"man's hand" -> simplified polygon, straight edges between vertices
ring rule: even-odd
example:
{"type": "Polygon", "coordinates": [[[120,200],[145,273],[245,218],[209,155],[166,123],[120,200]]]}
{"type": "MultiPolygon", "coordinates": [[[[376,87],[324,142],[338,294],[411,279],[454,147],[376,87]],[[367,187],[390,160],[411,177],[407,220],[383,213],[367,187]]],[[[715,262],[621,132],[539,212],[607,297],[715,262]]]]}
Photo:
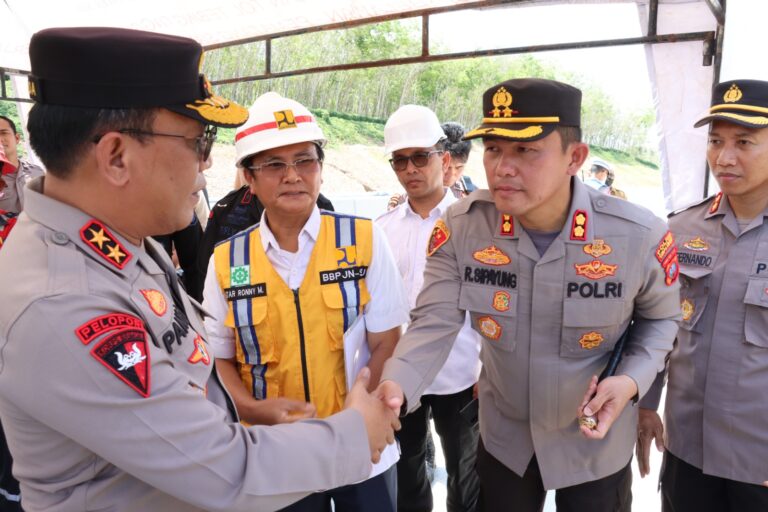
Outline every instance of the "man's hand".
{"type": "Polygon", "coordinates": [[[404,402],[404,395],[401,387],[395,382],[390,380],[382,381],[373,393],[379,399],[394,412],[396,416],[400,415],[401,408],[404,402]]]}
{"type": "Polygon", "coordinates": [[[397,414],[384,404],[377,394],[368,394],[367,389],[370,379],[370,370],[366,367],[359,373],[353,386],[347,396],[345,403],[345,409],[354,409],[362,415],[368,436],[372,462],[377,463],[380,459],[381,453],[388,445],[394,442],[394,431],[400,430],[400,422],[397,414]]]}
{"type": "Polygon", "coordinates": [[[638,393],[637,385],[631,377],[624,375],[620,375],[606,378],[598,384],[597,377],[593,376],[577,415],[594,416],[598,422],[595,430],[582,425],[580,429],[584,436],[591,439],[603,439],[613,423],[619,416],[630,399],[638,393]]]}
{"type": "Polygon", "coordinates": [[[247,411],[241,416],[245,421],[251,424],[268,425],[291,423],[301,419],[312,418],[316,416],[316,409],[313,404],[297,400],[286,398],[272,398],[261,400],[254,400],[247,405],[247,411]]]}
{"type": "Polygon", "coordinates": [[[660,417],[655,411],[650,409],[640,408],[638,421],[637,434],[636,455],[641,479],[650,473],[650,451],[651,443],[654,438],[656,447],[659,452],[664,452],[663,435],[663,425],[660,417]]]}

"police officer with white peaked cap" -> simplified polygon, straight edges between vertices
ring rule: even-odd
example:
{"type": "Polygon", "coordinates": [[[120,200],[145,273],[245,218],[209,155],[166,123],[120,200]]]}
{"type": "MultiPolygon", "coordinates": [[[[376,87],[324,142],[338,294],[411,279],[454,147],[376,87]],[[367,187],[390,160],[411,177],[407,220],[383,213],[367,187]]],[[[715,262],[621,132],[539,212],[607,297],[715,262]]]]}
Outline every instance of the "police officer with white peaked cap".
{"type": "Polygon", "coordinates": [[[0,255],[0,283],[4,305],[0,313],[0,414],[21,486],[23,508],[28,511],[141,510],[151,511],[234,510],[274,510],[299,499],[311,491],[352,483],[367,476],[398,423],[393,413],[365,391],[367,371],[363,371],[347,403],[348,409],[325,420],[268,428],[247,428],[235,421],[232,405],[218,380],[198,304],[180,289],[171,261],[149,237],[186,227],[205,181],[200,171],[215,139],[215,126],[237,126],[247,121],[246,109],[213,94],[200,70],[202,46],[187,38],[114,28],[47,29],[32,36],[30,94],[36,102],[29,115],[30,142],[50,172],[30,184],[24,212],[0,255]]]}
{"type": "Polygon", "coordinates": [[[647,474],[650,445],[655,437],[658,448],[667,447],[660,479],[664,512],[754,512],[768,510],[768,445],[768,242],[768,81],[730,80],[714,86],[710,110],[695,126],[709,125],[707,156],[709,168],[722,191],[671,215],[668,223],[675,236],[680,265],[682,323],[675,347],[670,356],[665,411],[666,441],[660,419],[656,412],[661,392],[661,378],[642,401],[638,431],[638,458],[642,474],[647,474]]]}
{"type": "Polygon", "coordinates": [[[546,489],[555,489],[559,511],[630,511],[631,502],[631,461],[638,412],[629,401],[646,393],[672,347],[679,315],[676,251],[665,223],[643,208],[596,192],[575,178],[589,151],[580,140],[580,90],[559,82],[537,79],[514,79],[496,85],[483,94],[483,125],[467,134],[467,138],[482,138],[489,190],[479,190],[451,206],[432,232],[423,286],[409,327],[384,370],[379,392],[389,407],[413,410],[449,353],[466,311],[470,312],[473,327],[482,337],[482,370],[479,381],[480,429],[477,464],[480,481],[480,511],[538,511],[542,509],[546,489]],[[615,375],[595,384],[618,339],[631,320],[635,321],[615,375]],[[578,411],[598,418],[596,430],[578,425],[578,411]]]}

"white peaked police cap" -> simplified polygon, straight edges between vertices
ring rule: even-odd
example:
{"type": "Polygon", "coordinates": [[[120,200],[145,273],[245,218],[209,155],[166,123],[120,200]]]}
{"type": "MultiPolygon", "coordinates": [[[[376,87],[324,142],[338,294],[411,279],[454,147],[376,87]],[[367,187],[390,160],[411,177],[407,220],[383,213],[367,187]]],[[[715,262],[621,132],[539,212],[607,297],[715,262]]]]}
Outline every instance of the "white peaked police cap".
{"type": "Polygon", "coordinates": [[[384,128],[385,152],[389,153],[406,148],[426,148],[434,145],[445,136],[436,114],[429,108],[417,105],[403,105],[389,117],[384,128]]]}
{"type": "Polygon", "coordinates": [[[302,142],[314,142],[324,146],[326,141],[325,137],[316,119],[308,109],[298,102],[284,97],[275,92],[267,92],[256,99],[250,108],[248,122],[238,129],[235,136],[235,142],[237,158],[236,164],[240,166],[243,160],[248,157],[266,150],[302,142]]]}

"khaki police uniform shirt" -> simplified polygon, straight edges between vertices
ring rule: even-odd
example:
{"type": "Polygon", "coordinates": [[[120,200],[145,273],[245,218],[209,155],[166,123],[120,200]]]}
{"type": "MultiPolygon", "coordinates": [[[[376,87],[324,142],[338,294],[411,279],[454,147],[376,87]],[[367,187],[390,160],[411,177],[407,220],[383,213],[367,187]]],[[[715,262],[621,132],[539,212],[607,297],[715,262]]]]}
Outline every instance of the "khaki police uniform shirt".
{"type": "Polygon", "coordinates": [[[0,210],[3,210],[18,213],[23,209],[24,203],[24,188],[28,182],[35,178],[43,175],[44,171],[39,167],[23,160],[19,159],[19,167],[14,173],[6,175],[1,175],[6,185],[0,193],[0,210]]]}
{"type": "Polygon", "coordinates": [[[412,313],[412,323],[387,364],[382,378],[395,380],[403,387],[410,411],[418,405],[418,399],[446,359],[466,311],[471,313],[473,327],[482,335],[482,372],[479,380],[481,437],[488,452],[520,476],[536,453],[545,489],[561,488],[609,476],[629,463],[636,436],[637,412],[631,402],[602,441],[588,440],[579,431],[576,414],[591,377],[604,369],[614,345],[632,318],[636,320],[617,373],[630,376],[637,383],[640,397],[647,391],[672,347],[679,316],[679,296],[673,247],[664,222],[642,207],[590,190],[578,180],[572,180],[572,201],[564,229],[541,257],[517,219],[503,219],[487,190],[478,191],[447,209],[444,233],[433,234],[432,247],[439,246],[428,259],[423,290],[412,313]]]}
{"type": "MultiPolygon", "coordinates": [[[[670,217],[669,223],[677,241],[681,273],[681,307],[683,316],[676,346],[670,356],[665,416],[666,446],[671,453],[708,474],[733,480],[761,484],[768,476],[768,208],[741,230],[726,197],[719,194],[670,217]]],[[[661,389],[656,389],[643,404],[655,409],[661,389]]]]}
{"type": "Polygon", "coordinates": [[[275,510],[303,497],[308,491],[333,488],[364,479],[371,469],[368,441],[362,419],[356,411],[346,411],[325,421],[311,420],[294,425],[246,428],[232,420],[227,397],[219,383],[205,339],[200,307],[179,290],[172,264],[160,246],[148,240],[138,248],[81,211],[41,194],[43,180],[37,179],[27,190],[27,201],[13,234],[0,253],[0,286],[4,298],[0,314],[0,415],[14,461],[14,473],[21,483],[23,508],[28,511],[144,510],[148,511],[239,510],[275,510]]]}

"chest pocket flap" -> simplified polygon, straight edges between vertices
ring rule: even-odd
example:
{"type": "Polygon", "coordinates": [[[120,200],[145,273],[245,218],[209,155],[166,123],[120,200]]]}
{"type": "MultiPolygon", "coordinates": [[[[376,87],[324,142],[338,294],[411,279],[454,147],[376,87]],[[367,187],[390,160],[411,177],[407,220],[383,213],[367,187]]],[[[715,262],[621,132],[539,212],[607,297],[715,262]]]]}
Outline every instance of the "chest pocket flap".
{"type": "Polygon", "coordinates": [[[744,330],[747,343],[761,347],[768,348],[768,280],[762,279],[750,279],[748,283],[747,289],[744,300],[746,313],[744,330]]]}
{"type": "Polygon", "coordinates": [[[566,299],[563,305],[563,318],[560,355],[566,357],[592,357],[595,353],[608,352],[612,350],[622,331],[622,327],[629,321],[629,313],[624,311],[626,304],[624,300],[616,300],[604,299],[600,300],[566,299]]]}
{"type": "Polygon", "coordinates": [[[515,289],[501,290],[495,287],[470,285],[461,285],[459,300],[459,307],[470,313],[472,328],[482,336],[489,346],[502,350],[511,351],[515,349],[517,322],[516,323],[518,295],[515,289]]]}

